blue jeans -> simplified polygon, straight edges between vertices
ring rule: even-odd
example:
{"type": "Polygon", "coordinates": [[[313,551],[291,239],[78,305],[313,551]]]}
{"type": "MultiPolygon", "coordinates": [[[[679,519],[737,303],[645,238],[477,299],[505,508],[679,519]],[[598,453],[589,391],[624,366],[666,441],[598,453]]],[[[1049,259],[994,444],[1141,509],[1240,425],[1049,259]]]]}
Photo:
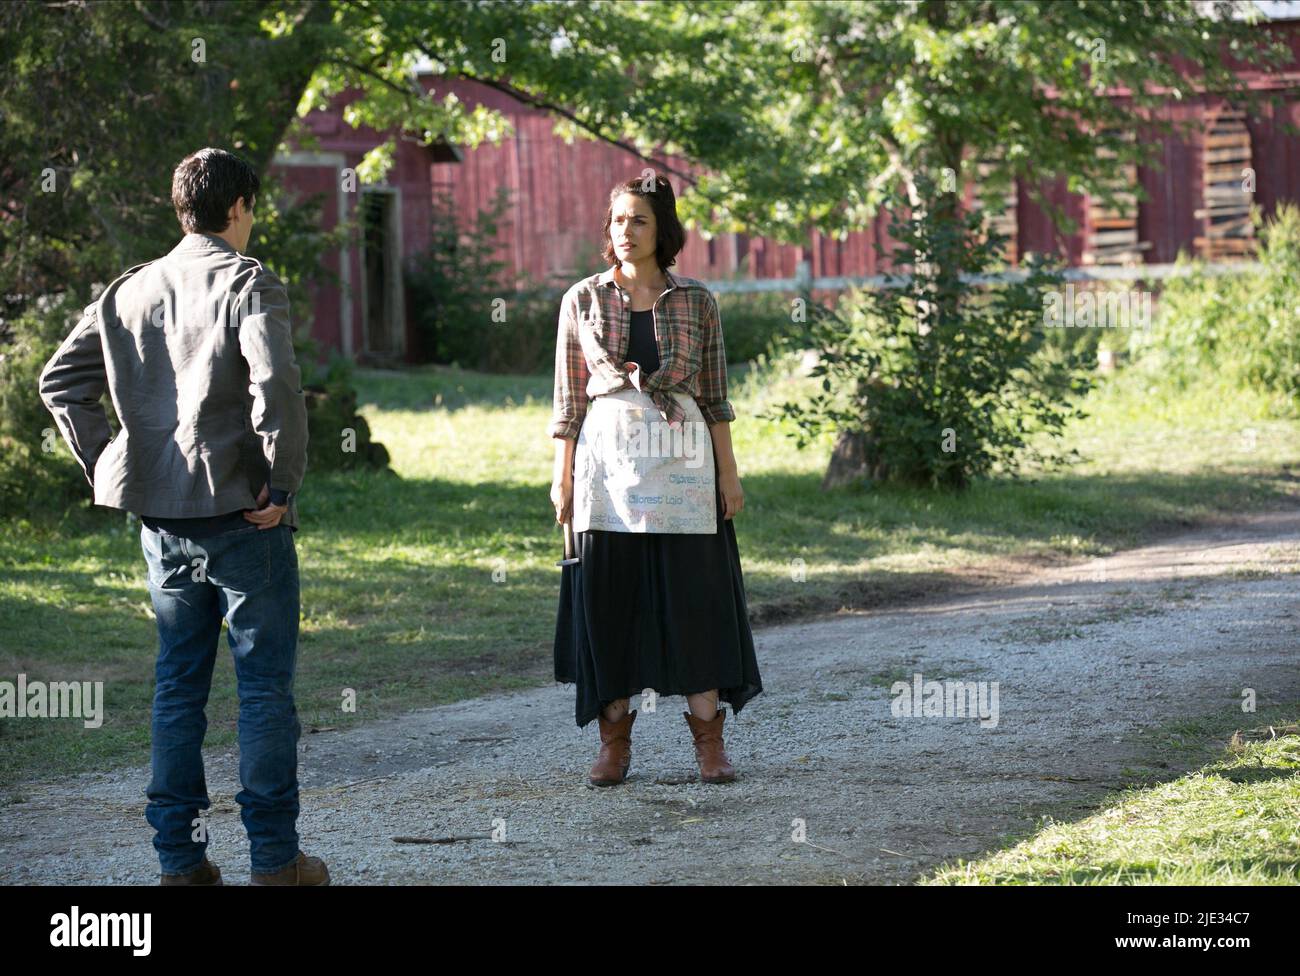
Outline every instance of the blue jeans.
{"type": "Polygon", "coordinates": [[[292,531],[286,524],[263,530],[252,525],[204,538],[186,538],[142,527],[141,540],[148,567],[148,583],[160,636],[152,719],[152,777],[147,793],[146,819],[156,832],[154,842],[164,874],[186,873],[202,863],[207,847],[206,827],[200,831],[199,810],[210,807],[201,750],[207,723],[205,712],[223,617],[235,666],[239,700],[238,734],[242,791],[235,796],[249,839],[253,873],[273,873],[294,862],[299,848],[298,817],[297,744],[301,730],[293,694],[300,607],[298,564],[292,531]]]}

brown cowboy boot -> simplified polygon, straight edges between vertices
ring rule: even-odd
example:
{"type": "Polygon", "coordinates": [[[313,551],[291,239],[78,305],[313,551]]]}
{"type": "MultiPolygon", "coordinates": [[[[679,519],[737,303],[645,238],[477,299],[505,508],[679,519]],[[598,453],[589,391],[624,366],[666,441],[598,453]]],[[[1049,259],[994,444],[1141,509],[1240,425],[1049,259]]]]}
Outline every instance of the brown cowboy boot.
{"type": "Polygon", "coordinates": [[[251,873],[250,884],[256,886],[328,886],[330,882],[329,871],[321,858],[310,857],[299,851],[295,860],[283,869],[274,873],[265,874],[251,873]]]}
{"type": "Polygon", "coordinates": [[[683,713],[693,734],[697,760],[702,781],[706,783],[726,783],[735,780],[735,772],[726,755],[722,735],[722,731],[725,718],[725,708],[719,708],[714,718],[709,721],[701,720],[688,711],[683,713]]]}
{"type": "Polygon", "coordinates": [[[219,868],[205,856],[203,860],[197,867],[186,873],[174,874],[160,874],[160,886],[205,885],[224,886],[219,868]]]}
{"type": "Polygon", "coordinates": [[[616,721],[607,721],[602,710],[598,715],[600,737],[602,744],[597,758],[590,771],[589,782],[596,786],[613,786],[624,781],[630,764],[631,752],[630,735],[637,714],[636,710],[632,710],[616,721]]]}

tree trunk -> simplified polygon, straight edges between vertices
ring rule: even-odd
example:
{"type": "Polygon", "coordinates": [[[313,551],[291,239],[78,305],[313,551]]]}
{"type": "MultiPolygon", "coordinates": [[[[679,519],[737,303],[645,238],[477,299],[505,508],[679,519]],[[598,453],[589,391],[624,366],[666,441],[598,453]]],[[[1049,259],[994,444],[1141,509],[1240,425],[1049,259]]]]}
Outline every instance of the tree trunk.
{"type": "MultiPolygon", "coordinates": [[[[888,475],[888,468],[881,458],[872,433],[866,430],[841,430],[838,435],[821,485],[822,491],[863,481],[884,481],[888,475]]],[[[884,382],[875,374],[866,378],[859,377],[856,383],[856,400],[862,404],[884,382]]]]}
{"type": "Polygon", "coordinates": [[[826,471],[821,486],[822,491],[855,483],[871,477],[867,460],[867,438],[864,432],[841,431],[838,436],[826,471]]]}
{"type": "Polygon", "coordinates": [[[282,55],[286,63],[301,63],[300,67],[279,79],[275,94],[264,107],[267,125],[260,145],[245,154],[257,174],[264,176],[288,130],[296,118],[297,108],[302,96],[326,50],[326,42],[311,28],[329,25],[333,16],[333,6],[328,3],[313,3],[304,7],[297,20],[292,34],[269,42],[269,56],[282,55]]]}

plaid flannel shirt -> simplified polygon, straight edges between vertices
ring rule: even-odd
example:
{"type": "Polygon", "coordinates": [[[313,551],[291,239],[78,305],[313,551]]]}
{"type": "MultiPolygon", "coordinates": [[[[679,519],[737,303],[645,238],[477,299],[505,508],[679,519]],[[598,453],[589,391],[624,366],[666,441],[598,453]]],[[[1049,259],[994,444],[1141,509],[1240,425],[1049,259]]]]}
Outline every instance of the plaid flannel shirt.
{"type": "MultiPolygon", "coordinates": [[[[557,335],[552,420],[548,431],[552,438],[577,438],[592,397],[634,387],[623,368],[628,346],[631,320],[630,298],[614,279],[614,267],[576,283],[563,295],[557,335]]],[[[669,287],[654,304],[654,327],[661,368],[642,380],[642,387],[671,424],[684,420],[684,410],[671,393],[682,392],[694,397],[708,426],[735,420],[735,410],[727,398],[725,349],[719,311],[714,296],[701,281],[664,272],[669,287]]]]}

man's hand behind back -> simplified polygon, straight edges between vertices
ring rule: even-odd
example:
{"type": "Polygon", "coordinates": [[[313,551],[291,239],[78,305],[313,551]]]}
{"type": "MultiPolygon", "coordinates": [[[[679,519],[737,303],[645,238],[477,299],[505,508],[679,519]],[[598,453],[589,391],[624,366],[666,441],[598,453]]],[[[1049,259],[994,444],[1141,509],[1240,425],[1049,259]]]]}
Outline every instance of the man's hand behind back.
{"type": "Polygon", "coordinates": [[[258,508],[251,511],[245,510],[244,515],[245,519],[255,524],[261,529],[268,529],[276,527],[287,510],[288,505],[276,505],[270,502],[269,485],[264,485],[256,500],[258,508]]]}

